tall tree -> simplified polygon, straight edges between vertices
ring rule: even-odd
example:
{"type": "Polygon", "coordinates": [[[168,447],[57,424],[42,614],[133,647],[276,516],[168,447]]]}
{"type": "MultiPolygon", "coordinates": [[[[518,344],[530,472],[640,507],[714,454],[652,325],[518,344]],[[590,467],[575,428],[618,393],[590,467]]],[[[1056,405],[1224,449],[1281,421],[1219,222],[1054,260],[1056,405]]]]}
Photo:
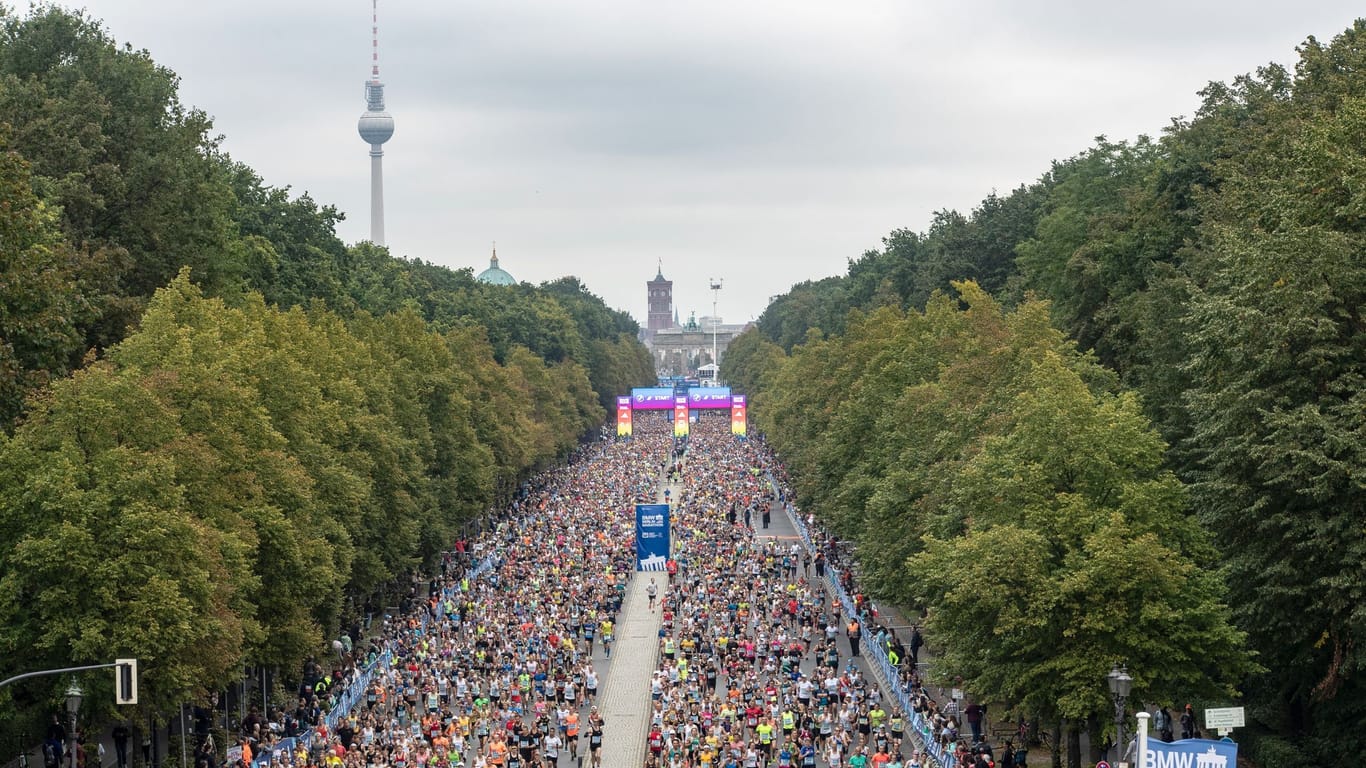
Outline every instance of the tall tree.
{"type": "Polygon", "coordinates": [[[62,236],[57,224],[57,211],[39,201],[32,191],[29,164],[0,140],[0,245],[0,430],[9,426],[21,413],[25,396],[49,382],[65,375],[77,364],[84,350],[83,328],[98,314],[96,293],[101,290],[107,264],[102,254],[79,253],[62,236]]]}
{"type": "MultiPolygon", "coordinates": [[[[38,197],[60,211],[63,230],[72,244],[81,249],[113,248],[127,252],[121,275],[123,295],[145,299],[187,265],[213,292],[240,283],[241,267],[231,246],[233,233],[228,211],[232,197],[207,115],[179,103],[177,76],[153,63],[147,52],[117,46],[97,22],[80,13],[40,4],[23,18],[6,14],[0,21],[0,121],[12,125],[11,145],[31,163],[38,197]]],[[[105,344],[120,339],[135,307],[113,301],[106,307],[112,315],[90,330],[91,342],[105,344]]]]}
{"type": "MultiPolygon", "coordinates": [[[[1366,713],[1366,690],[1363,686],[1366,578],[1358,566],[1366,551],[1366,331],[1360,311],[1366,300],[1366,214],[1359,190],[1366,179],[1366,90],[1361,81],[1366,23],[1361,22],[1327,46],[1311,39],[1302,49],[1291,92],[1262,108],[1265,128],[1248,151],[1220,162],[1217,170],[1225,179],[1220,195],[1208,199],[1197,265],[1205,279],[1192,296],[1186,335],[1192,354],[1186,368],[1193,385],[1187,396],[1196,506],[1221,539],[1239,618],[1267,662],[1269,673],[1255,681],[1255,718],[1310,749],[1297,751],[1305,763],[1334,751],[1366,748],[1358,729],[1342,727],[1366,713]]],[[[1298,750],[1267,739],[1267,754],[1284,755],[1298,750]]]]}
{"type": "MultiPolygon", "coordinates": [[[[0,476],[8,492],[0,496],[0,522],[8,533],[0,547],[0,670],[12,674],[37,669],[106,662],[119,655],[142,660],[141,694],[147,710],[173,708],[186,698],[226,684],[235,675],[253,631],[251,607],[244,598],[253,579],[248,542],[200,517],[178,475],[183,462],[203,454],[206,446],[179,427],[176,410],[157,396],[138,373],[99,363],[55,384],[36,404],[30,418],[12,439],[0,439],[0,476]]],[[[90,697],[96,708],[113,697],[90,697]]]]}

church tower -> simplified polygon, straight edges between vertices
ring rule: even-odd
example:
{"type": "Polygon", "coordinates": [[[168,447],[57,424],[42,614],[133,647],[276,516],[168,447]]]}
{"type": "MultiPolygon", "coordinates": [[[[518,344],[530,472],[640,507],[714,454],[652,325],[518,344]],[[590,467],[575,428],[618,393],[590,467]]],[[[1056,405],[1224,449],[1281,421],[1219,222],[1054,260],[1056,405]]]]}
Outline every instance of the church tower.
{"type": "Polygon", "coordinates": [[[652,332],[673,327],[674,323],[672,304],[672,282],[665,279],[662,273],[662,263],[661,261],[655,278],[647,283],[647,299],[648,303],[647,330],[652,332]]]}

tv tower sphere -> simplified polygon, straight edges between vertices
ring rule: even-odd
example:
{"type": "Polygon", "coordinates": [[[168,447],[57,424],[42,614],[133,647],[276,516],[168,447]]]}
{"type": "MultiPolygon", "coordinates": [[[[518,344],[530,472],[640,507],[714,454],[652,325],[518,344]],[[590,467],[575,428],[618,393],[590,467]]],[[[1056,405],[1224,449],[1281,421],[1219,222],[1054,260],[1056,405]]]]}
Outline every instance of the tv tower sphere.
{"type": "Polygon", "coordinates": [[[392,137],[394,130],[394,120],[389,113],[382,111],[367,111],[360,116],[358,123],[358,130],[362,139],[368,143],[374,145],[383,144],[392,137]]]}

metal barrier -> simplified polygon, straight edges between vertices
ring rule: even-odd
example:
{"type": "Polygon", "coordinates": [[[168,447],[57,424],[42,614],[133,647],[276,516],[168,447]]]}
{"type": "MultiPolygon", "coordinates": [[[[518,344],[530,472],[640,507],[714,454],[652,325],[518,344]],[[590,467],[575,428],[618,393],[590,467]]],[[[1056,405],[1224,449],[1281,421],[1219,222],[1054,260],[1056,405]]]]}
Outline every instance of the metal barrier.
{"type": "MultiPolygon", "coordinates": [[[[876,642],[875,636],[861,623],[861,647],[867,651],[863,656],[874,676],[895,697],[911,728],[918,737],[926,754],[941,768],[954,768],[956,760],[953,754],[940,746],[931,726],[922,714],[913,710],[907,692],[900,682],[900,676],[887,655],[887,649],[876,642]]],[[[826,572],[827,581],[847,615],[856,616],[855,605],[839,581],[840,569],[827,565],[826,572]]],[[[784,510],[792,522],[808,552],[814,555],[817,548],[804,522],[790,503],[783,503],[784,510]]],[[[769,471],[768,479],[774,489],[778,487],[776,480],[769,471]]]]}

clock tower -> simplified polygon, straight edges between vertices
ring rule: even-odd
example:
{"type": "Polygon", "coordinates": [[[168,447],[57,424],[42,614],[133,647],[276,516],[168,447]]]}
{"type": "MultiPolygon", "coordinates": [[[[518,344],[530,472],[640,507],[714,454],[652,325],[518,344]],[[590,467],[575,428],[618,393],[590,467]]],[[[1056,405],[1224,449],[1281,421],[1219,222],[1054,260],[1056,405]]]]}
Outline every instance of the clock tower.
{"type": "Polygon", "coordinates": [[[655,278],[647,283],[647,300],[648,304],[647,325],[647,330],[652,332],[673,327],[674,323],[672,304],[672,281],[666,280],[662,274],[662,261],[655,278]]]}

